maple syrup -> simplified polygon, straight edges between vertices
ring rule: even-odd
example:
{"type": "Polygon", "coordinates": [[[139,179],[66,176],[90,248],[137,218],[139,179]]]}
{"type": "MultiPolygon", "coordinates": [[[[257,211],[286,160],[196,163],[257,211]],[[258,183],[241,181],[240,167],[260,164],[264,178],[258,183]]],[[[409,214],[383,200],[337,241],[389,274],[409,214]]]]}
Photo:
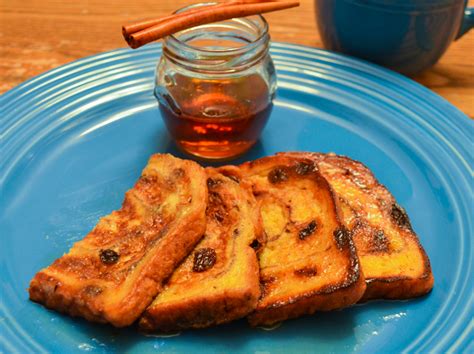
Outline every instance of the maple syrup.
{"type": "Polygon", "coordinates": [[[158,99],[160,112],[170,134],[180,148],[193,155],[209,159],[224,159],[242,154],[257,142],[270,116],[276,85],[275,69],[268,50],[269,44],[268,26],[262,15],[251,18],[234,19],[220,23],[192,28],[166,38],[164,42],[163,53],[157,68],[156,76],[155,95],[158,99]]]}
{"type": "MultiPolygon", "coordinates": [[[[190,99],[183,101],[178,109],[171,95],[164,96],[169,105],[160,105],[160,111],[168,129],[178,145],[187,152],[196,156],[212,159],[220,159],[240,155],[249,149],[258,139],[272,111],[272,107],[267,85],[257,74],[240,80],[240,84],[231,79],[231,82],[195,82],[201,89],[193,86],[191,90],[198,92],[208,92],[190,99]],[[207,86],[207,90],[203,91],[201,86],[207,86]]],[[[186,95],[189,90],[189,85],[187,90],[180,90],[179,94],[186,95]]]]}

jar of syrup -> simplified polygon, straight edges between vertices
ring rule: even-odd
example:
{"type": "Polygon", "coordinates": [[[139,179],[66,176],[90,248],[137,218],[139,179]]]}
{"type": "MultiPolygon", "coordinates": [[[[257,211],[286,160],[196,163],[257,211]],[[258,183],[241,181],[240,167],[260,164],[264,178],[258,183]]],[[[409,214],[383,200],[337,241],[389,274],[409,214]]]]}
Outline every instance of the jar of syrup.
{"type": "MultiPolygon", "coordinates": [[[[164,38],[163,53],[156,71],[155,94],[159,102],[159,109],[169,132],[179,147],[190,154],[207,159],[223,159],[240,155],[250,148],[258,139],[270,115],[276,87],[276,78],[274,66],[269,53],[269,41],[268,24],[262,16],[254,16],[246,18],[238,18],[226,21],[194,27],[164,38]]],[[[187,9],[210,4],[197,4],[181,9],[178,13],[187,9]]]]}

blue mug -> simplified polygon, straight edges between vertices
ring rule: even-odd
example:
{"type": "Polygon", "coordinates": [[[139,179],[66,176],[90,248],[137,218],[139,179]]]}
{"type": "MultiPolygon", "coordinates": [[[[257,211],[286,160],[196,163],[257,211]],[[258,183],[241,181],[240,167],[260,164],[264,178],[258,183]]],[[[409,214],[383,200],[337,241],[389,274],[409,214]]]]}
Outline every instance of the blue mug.
{"type": "Polygon", "coordinates": [[[446,50],[452,41],[459,38],[474,26],[474,8],[468,8],[466,0],[315,0],[317,25],[323,42],[326,48],[371,61],[407,75],[414,75],[434,65],[446,50]]]}

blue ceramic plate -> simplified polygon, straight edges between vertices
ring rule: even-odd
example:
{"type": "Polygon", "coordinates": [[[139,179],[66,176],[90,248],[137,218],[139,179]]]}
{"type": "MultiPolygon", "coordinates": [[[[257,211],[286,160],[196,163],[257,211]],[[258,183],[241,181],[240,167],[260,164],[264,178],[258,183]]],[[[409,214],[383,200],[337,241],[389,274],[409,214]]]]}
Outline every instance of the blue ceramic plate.
{"type": "Polygon", "coordinates": [[[330,151],[350,156],[367,164],[407,210],[431,260],[435,279],[435,288],[428,296],[410,301],[374,302],[331,313],[321,313],[286,322],[273,331],[249,328],[244,320],[220,327],[187,332],[175,337],[145,337],[132,328],[120,330],[61,315],[28,301],[27,289],[29,281],[39,269],[51,263],[94,226],[99,217],[119,207],[125,191],[131,187],[151,154],[165,151],[178,154],[164,128],[152,91],[155,64],[160,55],[160,46],[154,45],[135,51],[122,49],[87,58],[56,69],[27,82],[0,97],[0,173],[1,195],[0,201],[1,265],[0,352],[125,352],[140,353],[156,351],[208,353],[217,352],[326,352],[473,351],[473,235],[472,158],[474,125],[466,116],[437,95],[404,77],[370,64],[321,50],[292,45],[275,43],[271,51],[278,70],[279,87],[274,111],[260,143],[239,161],[287,150],[330,151]]]}

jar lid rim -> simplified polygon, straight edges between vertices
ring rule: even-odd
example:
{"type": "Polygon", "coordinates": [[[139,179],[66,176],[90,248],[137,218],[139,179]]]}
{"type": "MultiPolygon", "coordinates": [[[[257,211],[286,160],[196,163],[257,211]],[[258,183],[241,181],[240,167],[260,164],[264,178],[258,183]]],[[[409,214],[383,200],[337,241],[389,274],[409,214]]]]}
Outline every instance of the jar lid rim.
{"type": "MultiPolygon", "coordinates": [[[[177,38],[175,34],[172,34],[164,38],[165,41],[170,41],[177,45],[182,46],[190,50],[196,51],[209,54],[232,54],[247,50],[247,48],[252,47],[256,44],[260,42],[263,38],[267,36],[269,27],[268,23],[265,18],[261,15],[254,15],[261,21],[262,25],[261,30],[257,37],[248,43],[241,47],[230,48],[222,49],[209,49],[197,47],[187,43],[177,38]]],[[[204,6],[208,6],[218,4],[217,2],[207,2],[203,3],[199,3],[186,6],[175,11],[173,14],[179,13],[186,10],[193,8],[204,6]]],[[[234,21],[248,18],[246,17],[232,19],[226,21],[234,21]]],[[[192,27],[188,30],[193,30],[202,26],[207,26],[205,25],[198,26],[192,27]]],[[[177,32],[181,33],[187,30],[177,32]]]]}

